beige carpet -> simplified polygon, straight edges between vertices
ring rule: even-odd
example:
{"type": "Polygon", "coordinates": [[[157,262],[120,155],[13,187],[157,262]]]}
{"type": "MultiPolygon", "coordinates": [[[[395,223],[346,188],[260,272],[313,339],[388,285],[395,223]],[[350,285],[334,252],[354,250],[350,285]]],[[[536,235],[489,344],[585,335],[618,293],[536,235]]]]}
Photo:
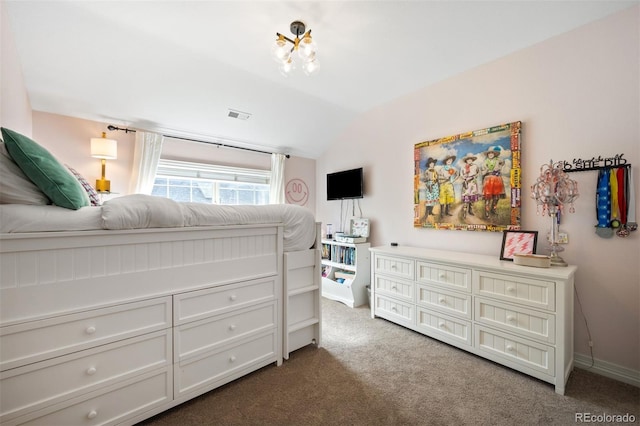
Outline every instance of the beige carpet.
{"type": "Polygon", "coordinates": [[[271,365],[141,423],[145,425],[480,425],[575,425],[576,413],[589,413],[593,416],[633,414],[636,425],[640,420],[640,389],[581,369],[575,369],[571,376],[564,397],[555,393],[553,386],[434,340],[381,319],[371,319],[368,307],[351,309],[340,303],[323,299],[323,347],[308,346],[295,352],[279,367],[271,365]]]}

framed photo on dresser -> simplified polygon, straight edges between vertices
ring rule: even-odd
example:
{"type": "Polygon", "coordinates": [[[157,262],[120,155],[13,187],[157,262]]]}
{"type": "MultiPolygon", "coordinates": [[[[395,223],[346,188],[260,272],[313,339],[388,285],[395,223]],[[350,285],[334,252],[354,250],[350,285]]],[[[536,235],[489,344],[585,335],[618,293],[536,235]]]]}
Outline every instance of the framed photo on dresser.
{"type": "Polygon", "coordinates": [[[537,231],[522,231],[504,231],[503,236],[500,257],[501,260],[506,260],[513,261],[514,255],[519,254],[535,254],[537,241],[537,231]]]}

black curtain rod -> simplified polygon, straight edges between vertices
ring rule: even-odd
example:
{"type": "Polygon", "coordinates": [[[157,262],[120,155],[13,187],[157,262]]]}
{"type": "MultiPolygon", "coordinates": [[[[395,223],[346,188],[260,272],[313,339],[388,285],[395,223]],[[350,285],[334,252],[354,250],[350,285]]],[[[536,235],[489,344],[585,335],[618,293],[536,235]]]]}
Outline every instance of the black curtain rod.
{"type": "MultiPolygon", "coordinates": [[[[273,154],[272,152],[264,151],[255,149],[229,145],[217,142],[204,141],[200,140],[182,137],[164,134],[163,136],[166,137],[193,142],[210,144],[215,145],[221,147],[237,149],[249,151],[264,154],[273,154]]],[[[133,129],[124,128],[120,128],[112,125],[108,125],[107,128],[110,131],[123,131],[126,133],[134,133],[137,131],[133,129]]],[[[285,154],[285,158],[290,158],[290,154],[285,154]]]]}

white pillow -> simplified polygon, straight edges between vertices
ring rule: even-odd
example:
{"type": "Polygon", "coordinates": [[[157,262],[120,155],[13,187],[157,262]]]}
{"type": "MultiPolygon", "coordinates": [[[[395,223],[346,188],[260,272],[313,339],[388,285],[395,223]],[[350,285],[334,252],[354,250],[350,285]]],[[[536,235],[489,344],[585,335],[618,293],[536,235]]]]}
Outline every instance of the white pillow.
{"type": "Polygon", "coordinates": [[[52,204],[49,199],[22,171],[10,156],[5,146],[4,142],[0,139],[0,204],[18,204],[41,205],[52,204]]]}

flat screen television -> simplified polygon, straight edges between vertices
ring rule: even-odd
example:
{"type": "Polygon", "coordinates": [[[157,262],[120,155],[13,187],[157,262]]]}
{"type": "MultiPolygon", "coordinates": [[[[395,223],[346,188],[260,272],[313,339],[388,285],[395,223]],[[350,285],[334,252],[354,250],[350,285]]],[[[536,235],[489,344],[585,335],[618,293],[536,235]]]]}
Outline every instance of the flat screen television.
{"type": "Polygon", "coordinates": [[[346,199],[363,198],[363,168],[353,169],[327,174],[327,200],[339,200],[346,199]]]}

